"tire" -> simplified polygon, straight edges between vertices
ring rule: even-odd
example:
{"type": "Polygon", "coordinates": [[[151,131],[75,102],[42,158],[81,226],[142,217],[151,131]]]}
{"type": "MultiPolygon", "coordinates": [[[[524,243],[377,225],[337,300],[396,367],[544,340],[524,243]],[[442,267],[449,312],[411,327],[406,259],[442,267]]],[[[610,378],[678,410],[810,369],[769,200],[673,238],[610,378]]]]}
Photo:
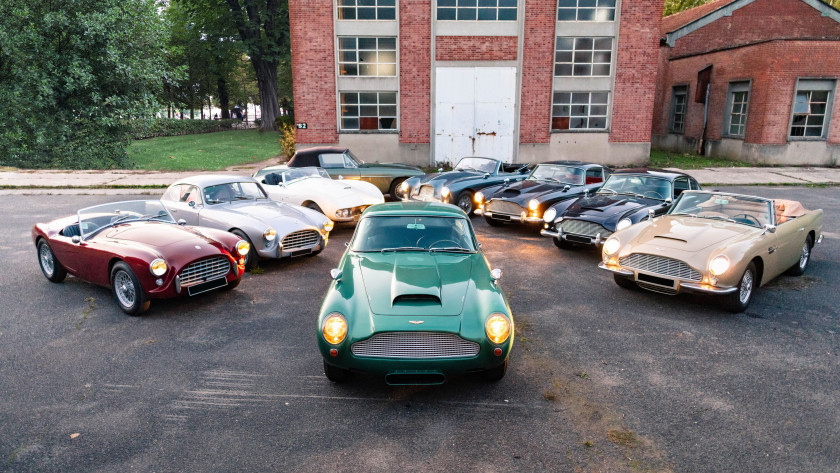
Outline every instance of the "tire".
{"type": "Polygon", "coordinates": [[[150,307],[150,302],[132,269],[125,262],[119,261],[112,267],[110,278],[112,293],[116,302],[122,311],[129,315],[134,316],[140,315],[146,311],[150,307]]]}
{"type": "Polygon", "coordinates": [[[249,271],[257,267],[259,261],[259,257],[257,253],[253,244],[246,234],[240,230],[234,230],[230,232],[232,233],[250,244],[250,249],[248,253],[245,257],[245,269],[249,271]]]}
{"type": "Polygon", "coordinates": [[[467,216],[471,216],[474,209],[474,202],[473,204],[474,193],[468,190],[465,190],[460,193],[455,200],[455,204],[465,212],[467,216]]]}
{"type": "Polygon", "coordinates": [[[351,376],[351,372],[347,370],[330,365],[324,360],[323,364],[325,376],[332,382],[336,383],[340,383],[349,380],[351,376]]]}
{"type": "Polygon", "coordinates": [[[562,250],[566,250],[571,249],[573,245],[569,243],[561,238],[557,238],[553,237],[552,239],[555,246],[560,249],[562,250]]]}
{"type": "Polygon", "coordinates": [[[308,202],[303,206],[305,207],[316,211],[320,213],[325,215],[322,209],[316,203],[312,202],[308,202]]]}
{"type": "Polygon", "coordinates": [[[228,282],[227,285],[222,288],[223,291],[230,291],[236,288],[241,282],[242,278],[241,277],[231,282],[228,282]]]}
{"type": "Polygon", "coordinates": [[[396,201],[401,200],[397,193],[399,186],[408,178],[402,177],[394,180],[391,184],[389,191],[390,198],[396,201]]]}
{"type": "Polygon", "coordinates": [[[490,369],[483,372],[482,375],[485,381],[492,382],[498,382],[505,376],[508,365],[509,358],[505,358],[504,362],[500,365],[496,367],[490,369]]]}
{"type": "Polygon", "coordinates": [[[618,287],[625,289],[638,289],[639,287],[633,279],[628,279],[623,276],[617,274],[613,274],[613,279],[618,287]]]}
{"type": "Polygon", "coordinates": [[[724,307],[729,311],[733,313],[740,313],[746,310],[750,303],[758,282],[756,267],[754,263],[750,262],[742,276],[738,284],[738,290],[731,294],[726,295],[724,301],[724,307]]]}
{"type": "Polygon", "coordinates": [[[800,276],[804,274],[810,261],[811,251],[813,247],[813,241],[812,236],[808,235],[804,244],[803,245],[799,260],[787,270],[785,274],[795,276],[800,276]]]}
{"type": "Polygon", "coordinates": [[[50,281],[56,283],[62,282],[66,277],[67,273],[65,269],[57,259],[55,255],[46,241],[42,239],[38,241],[37,248],[38,257],[39,261],[39,265],[45,277],[50,281]]]}
{"type": "Polygon", "coordinates": [[[484,216],[484,218],[488,225],[495,227],[503,226],[504,224],[501,222],[490,217],[484,216]]]}

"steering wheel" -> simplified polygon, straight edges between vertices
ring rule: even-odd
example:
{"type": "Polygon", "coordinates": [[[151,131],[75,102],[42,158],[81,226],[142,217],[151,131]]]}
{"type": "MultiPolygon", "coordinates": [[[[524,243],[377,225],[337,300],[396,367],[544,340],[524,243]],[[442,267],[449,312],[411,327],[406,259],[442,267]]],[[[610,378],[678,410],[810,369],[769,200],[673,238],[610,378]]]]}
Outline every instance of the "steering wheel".
{"type": "Polygon", "coordinates": [[[664,200],[664,196],[658,192],[654,190],[648,190],[642,193],[644,194],[641,195],[645,196],[650,193],[651,194],[656,194],[657,198],[664,200]]]}
{"type": "MultiPolygon", "coordinates": [[[[450,246],[459,247],[461,247],[460,243],[454,240],[448,239],[442,239],[436,241],[432,243],[428,246],[428,249],[433,249],[437,244],[442,243],[448,242],[454,244],[450,246]]],[[[417,242],[416,246],[421,247],[423,246],[419,243],[426,237],[421,237],[417,242]]],[[[440,247],[445,247],[450,245],[443,245],[440,247]]]]}
{"type": "Polygon", "coordinates": [[[742,219],[744,220],[755,222],[755,223],[757,227],[762,227],[762,225],[758,219],[752,215],[744,213],[740,214],[738,214],[731,217],[733,220],[737,220],[741,217],[745,217],[742,219]]]}

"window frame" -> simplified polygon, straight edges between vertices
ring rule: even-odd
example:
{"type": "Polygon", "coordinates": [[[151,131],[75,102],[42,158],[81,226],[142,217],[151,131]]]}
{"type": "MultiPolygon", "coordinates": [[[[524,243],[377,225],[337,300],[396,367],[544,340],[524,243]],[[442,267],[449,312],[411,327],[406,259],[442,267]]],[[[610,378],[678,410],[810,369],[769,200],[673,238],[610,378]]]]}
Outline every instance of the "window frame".
{"type": "Polygon", "coordinates": [[[614,73],[613,60],[614,62],[614,51],[616,43],[616,38],[612,36],[555,36],[555,41],[553,63],[553,78],[592,78],[613,77],[614,73]],[[575,75],[575,66],[589,66],[591,73],[584,75],[575,75]],[[568,39],[572,40],[572,49],[559,50],[559,42],[564,39],[568,39]],[[580,53],[591,53],[592,56],[588,62],[580,62],[576,61],[575,56],[580,53]],[[578,49],[578,40],[592,40],[592,49],[578,49]],[[608,49],[596,49],[595,45],[599,40],[610,40],[610,45],[608,49]],[[595,55],[599,53],[608,53],[610,57],[608,62],[595,61],[595,55]],[[571,73],[567,75],[566,74],[558,75],[558,67],[562,65],[567,65],[571,66],[571,73]],[[571,62],[557,60],[560,53],[571,53],[571,62]],[[595,66],[607,66],[607,74],[594,74],[595,66]]]}
{"type": "Polygon", "coordinates": [[[364,9],[373,8],[375,13],[375,18],[358,19],[359,0],[335,0],[334,4],[336,19],[338,21],[398,21],[398,0],[373,0],[376,5],[370,6],[363,5],[360,7],[364,9]],[[380,19],[380,9],[392,9],[395,17],[391,18],[380,19]],[[342,9],[353,9],[355,18],[342,18],[342,9]],[[344,1],[353,2],[353,6],[341,5],[344,1]],[[379,5],[380,2],[390,2],[394,5],[379,5]]]}
{"type": "Polygon", "coordinates": [[[337,36],[336,47],[336,62],[338,77],[368,78],[372,77],[393,78],[399,76],[399,38],[395,36],[359,36],[348,35],[344,36],[337,36]],[[360,60],[360,52],[374,52],[376,55],[376,63],[365,63],[360,60]],[[360,39],[374,39],[376,44],[376,49],[360,49],[360,39]],[[372,75],[366,74],[361,74],[361,66],[364,64],[374,64],[376,67],[376,74],[372,75]],[[394,62],[381,62],[379,59],[381,52],[394,52],[394,62]],[[380,49],[380,40],[394,39],[394,49],[380,49]],[[379,73],[380,67],[384,65],[393,65],[394,71],[393,75],[383,75],[379,73]],[[356,65],[356,74],[342,74],[342,66],[342,65],[356,65]],[[348,40],[349,38],[355,41],[355,49],[350,49],[342,48],[342,40],[348,40]],[[356,61],[343,61],[342,52],[355,52],[356,61]]]}
{"type": "Polygon", "coordinates": [[[728,85],[724,114],[722,136],[727,138],[738,139],[744,139],[749,118],[749,109],[751,94],[752,79],[740,80],[730,81],[728,85]],[[731,134],[731,129],[735,94],[744,92],[747,94],[745,104],[745,108],[742,114],[744,118],[742,133],[738,134],[731,134]]]}
{"type": "Polygon", "coordinates": [[[381,133],[385,134],[390,133],[398,133],[400,129],[399,126],[400,113],[399,106],[399,92],[392,90],[340,90],[337,97],[338,113],[338,133],[381,133]],[[394,118],[394,128],[380,128],[372,129],[361,128],[361,118],[372,118],[372,115],[362,115],[361,106],[377,106],[377,112],[376,118],[378,126],[381,126],[381,118],[394,118]],[[363,105],[361,102],[362,94],[377,94],[377,100],[376,104],[369,104],[363,105]],[[358,107],[357,115],[344,117],[343,110],[343,106],[358,107]],[[345,118],[353,119],[354,118],[358,120],[358,128],[343,128],[345,118]],[[395,111],[395,115],[380,115],[380,108],[383,106],[393,106],[395,111]],[[343,103],[342,100],[345,94],[357,94],[357,99],[356,103],[343,103]],[[381,94],[394,94],[394,103],[381,103],[381,94]]]}
{"type": "Polygon", "coordinates": [[[598,133],[609,132],[611,124],[611,109],[612,91],[608,90],[576,91],[564,91],[552,91],[551,102],[550,125],[550,133],[598,133]],[[570,123],[573,118],[583,118],[584,116],[587,121],[587,128],[554,128],[554,118],[568,118],[570,123]],[[588,94],[588,102],[585,104],[587,108],[587,115],[572,115],[572,107],[584,105],[584,104],[574,104],[574,94],[588,94]],[[591,110],[593,105],[592,98],[592,94],[606,94],[606,104],[598,103],[594,106],[605,106],[605,115],[598,114],[593,117],[591,110]],[[604,128],[592,128],[588,126],[589,122],[592,118],[604,118],[604,128]],[[568,117],[554,114],[555,107],[570,106],[570,113],[568,117]],[[566,104],[558,104],[555,100],[556,94],[569,94],[570,103],[566,104]]]}
{"type": "Polygon", "coordinates": [[[616,0],[594,0],[595,5],[590,7],[590,6],[585,5],[581,7],[581,0],[570,0],[575,2],[575,8],[560,5],[563,0],[557,0],[556,7],[556,21],[561,22],[597,23],[610,23],[615,21],[618,5],[618,1],[616,0]],[[606,20],[590,19],[592,20],[582,19],[584,20],[579,19],[581,8],[586,10],[593,9],[596,17],[599,10],[612,10],[612,19],[606,20]],[[574,15],[575,19],[560,19],[560,14],[561,10],[574,11],[574,15]],[[612,1],[613,5],[612,7],[602,7],[597,4],[602,3],[608,3],[612,1]]]}
{"type": "MultiPolygon", "coordinates": [[[[830,127],[833,110],[834,92],[836,94],[837,78],[811,78],[805,77],[796,79],[790,111],[790,115],[788,129],[788,141],[826,141],[830,127]],[[810,92],[817,91],[827,91],[828,93],[822,126],[821,136],[794,136],[792,132],[795,115],[803,115],[795,113],[796,105],[796,97],[801,90],[805,90],[810,92]],[[804,88],[800,85],[804,83],[811,86],[808,88],[804,88]]],[[[811,103],[809,100],[809,109],[811,103]]],[[[812,115],[809,113],[804,115],[812,115]]]]}
{"type": "Polygon", "coordinates": [[[487,22],[515,22],[519,21],[519,2],[524,0],[434,0],[434,10],[433,21],[474,22],[478,23],[487,22]],[[475,19],[465,19],[459,18],[461,10],[475,10],[475,19]],[[487,11],[491,9],[495,11],[494,19],[479,18],[481,10],[487,11]],[[455,18],[440,18],[441,10],[454,10],[455,18]],[[513,12],[513,18],[499,19],[500,9],[509,12],[513,12]],[[481,5],[482,2],[495,2],[495,6],[481,5]],[[453,5],[440,5],[441,1],[449,3],[453,3],[453,5]],[[503,3],[513,3],[513,5],[500,5],[503,3]],[[461,5],[462,2],[470,3],[470,5],[461,5]]]}
{"type": "Polygon", "coordinates": [[[668,128],[669,133],[680,134],[685,134],[686,121],[688,106],[688,98],[689,84],[676,84],[672,86],[671,101],[669,108],[668,128]],[[685,97],[684,109],[682,113],[682,122],[680,130],[675,130],[676,106],[676,99],[677,95],[682,95],[685,97]],[[680,93],[678,94],[678,89],[680,89],[680,93]]]}

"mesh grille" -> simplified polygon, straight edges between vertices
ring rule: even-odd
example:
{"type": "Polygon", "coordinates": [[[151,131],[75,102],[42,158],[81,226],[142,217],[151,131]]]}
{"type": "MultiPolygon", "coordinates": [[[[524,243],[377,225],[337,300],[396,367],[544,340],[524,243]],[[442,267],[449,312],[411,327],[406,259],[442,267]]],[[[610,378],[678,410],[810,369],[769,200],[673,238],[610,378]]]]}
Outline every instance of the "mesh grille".
{"type": "Polygon", "coordinates": [[[643,282],[637,281],[638,286],[643,289],[663,294],[670,295],[676,295],[677,293],[676,289],[656,285],[643,282]]]}
{"type": "Polygon", "coordinates": [[[560,228],[566,233],[582,235],[594,237],[596,234],[600,233],[603,241],[613,233],[602,226],[603,225],[581,220],[565,220],[560,223],[560,228]]]}
{"type": "Polygon", "coordinates": [[[224,277],[231,269],[230,261],[225,257],[219,256],[195,262],[190,264],[183,269],[180,274],[180,283],[183,288],[192,285],[202,283],[208,280],[224,277]]]}
{"type": "Polygon", "coordinates": [[[418,195],[421,199],[432,198],[434,197],[434,188],[431,186],[425,185],[420,187],[418,195]]]}
{"type": "Polygon", "coordinates": [[[390,358],[410,358],[414,359],[471,357],[479,354],[479,345],[474,342],[465,340],[454,334],[426,332],[389,332],[377,334],[368,339],[353,344],[350,349],[354,355],[367,357],[390,358]]]}
{"type": "Polygon", "coordinates": [[[521,206],[515,203],[503,200],[498,200],[494,199],[487,202],[486,207],[488,211],[495,213],[499,213],[512,215],[519,216],[525,210],[521,206]]]}
{"type": "Polygon", "coordinates": [[[701,273],[691,268],[685,263],[679,260],[665,257],[639,253],[636,253],[620,258],[619,262],[621,266],[655,274],[696,281],[701,281],[702,277],[701,273]]]}
{"type": "Polygon", "coordinates": [[[320,233],[314,230],[301,230],[290,233],[282,239],[283,250],[290,251],[298,249],[303,249],[312,247],[318,244],[320,239],[320,233]]]}

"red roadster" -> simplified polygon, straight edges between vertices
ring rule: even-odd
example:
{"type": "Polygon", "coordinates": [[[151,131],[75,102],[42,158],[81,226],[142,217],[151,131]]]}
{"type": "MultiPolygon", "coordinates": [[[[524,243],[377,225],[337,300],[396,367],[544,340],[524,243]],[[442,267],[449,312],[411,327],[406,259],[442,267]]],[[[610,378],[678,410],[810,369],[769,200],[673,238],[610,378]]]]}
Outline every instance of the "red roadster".
{"type": "Polygon", "coordinates": [[[126,201],[95,206],[80,210],[77,215],[35,225],[32,232],[41,269],[47,280],[59,283],[69,274],[98,285],[110,287],[120,308],[129,315],[139,315],[148,309],[151,298],[170,298],[185,295],[191,296],[215,289],[233,289],[238,285],[244,272],[244,257],[250,250],[249,243],[230,233],[213,229],[184,226],[182,221],[177,223],[160,201],[126,201]]]}

